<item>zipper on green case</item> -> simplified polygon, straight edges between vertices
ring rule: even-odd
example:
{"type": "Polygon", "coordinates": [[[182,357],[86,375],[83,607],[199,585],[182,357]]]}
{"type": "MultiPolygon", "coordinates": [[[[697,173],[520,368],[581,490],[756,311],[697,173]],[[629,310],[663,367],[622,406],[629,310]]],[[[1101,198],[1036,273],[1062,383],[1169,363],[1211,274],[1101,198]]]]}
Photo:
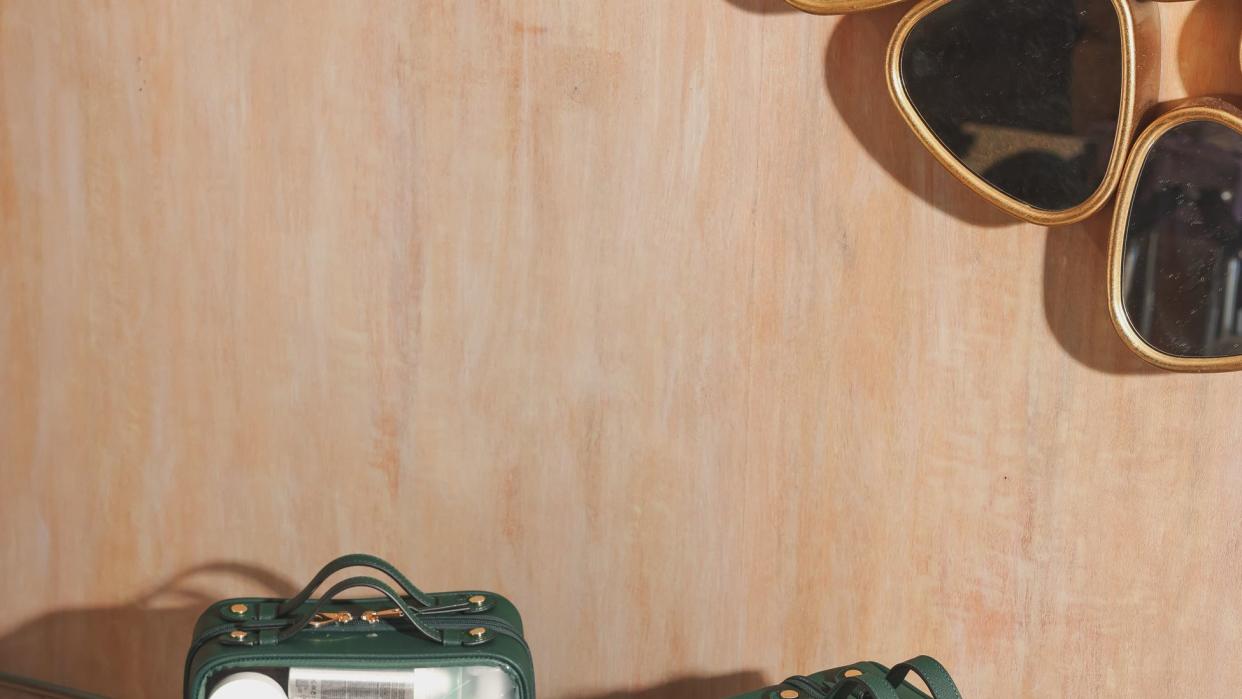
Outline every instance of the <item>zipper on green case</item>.
{"type": "MultiPolygon", "coordinates": [[[[427,616],[419,615],[419,620],[428,627],[438,629],[466,630],[479,627],[492,629],[519,642],[530,655],[530,649],[520,631],[506,620],[496,615],[481,613],[471,614],[447,614],[427,616]]],[[[385,628],[396,630],[399,620],[404,620],[405,616],[394,609],[381,612],[363,612],[356,619],[350,615],[348,619],[340,622],[348,628],[355,627],[360,622],[375,623],[382,619],[392,619],[385,628]],[[389,611],[397,613],[389,615],[389,611]]]]}
{"type": "MultiPolygon", "coordinates": [[[[483,627],[510,638],[517,642],[526,653],[528,658],[533,662],[533,655],[528,643],[515,627],[505,620],[496,616],[485,614],[478,614],[467,617],[432,616],[422,620],[429,626],[438,629],[466,630],[477,627],[483,627]]],[[[216,627],[207,631],[199,641],[205,642],[220,635],[221,627],[216,627]]],[[[390,630],[398,630],[395,626],[389,625],[390,630]]]]}
{"type": "MultiPolygon", "coordinates": [[[[533,663],[533,655],[528,643],[516,627],[503,618],[491,614],[477,613],[469,615],[430,615],[419,619],[428,626],[439,629],[466,630],[478,627],[486,628],[516,641],[526,653],[528,659],[533,663]]],[[[227,631],[224,624],[209,629],[195,640],[195,645],[201,645],[227,631]]],[[[240,628],[244,623],[238,623],[229,628],[240,628]]],[[[394,625],[389,625],[390,629],[397,630],[394,625]]],[[[197,652],[186,659],[189,661],[197,652]]],[[[524,696],[523,699],[532,699],[524,696]]],[[[533,676],[531,682],[533,689],[533,676]]],[[[190,663],[187,662],[187,670],[190,663]]]]}

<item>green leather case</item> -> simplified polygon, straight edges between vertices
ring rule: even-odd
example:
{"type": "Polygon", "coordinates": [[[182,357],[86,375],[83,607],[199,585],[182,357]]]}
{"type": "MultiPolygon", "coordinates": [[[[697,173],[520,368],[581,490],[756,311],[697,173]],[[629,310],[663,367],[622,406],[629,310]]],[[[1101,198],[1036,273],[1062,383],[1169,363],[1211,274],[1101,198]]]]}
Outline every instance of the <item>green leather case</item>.
{"type": "Polygon", "coordinates": [[[404,669],[431,667],[489,666],[502,668],[512,679],[519,699],[535,699],[533,662],[518,610],[509,600],[493,592],[476,590],[424,593],[387,562],[371,556],[356,554],[339,558],[325,566],[299,594],[289,599],[255,598],[228,599],[213,604],[197,620],[185,666],[184,699],[206,699],[209,686],[230,672],[259,668],[404,669]],[[400,593],[374,577],[355,577],[342,580],[317,599],[311,597],[320,585],[335,572],[350,567],[368,567],[383,572],[404,588],[400,593]],[[377,598],[336,600],[338,594],[357,588],[369,589],[382,594],[377,598]]]}
{"type": "Polygon", "coordinates": [[[890,668],[875,662],[866,661],[802,676],[791,677],[780,684],[740,695],[732,699],[857,699],[861,697],[876,699],[962,699],[958,689],[943,665],[929,656],[920,656],[890,668]],[[931,692],[931,696],[904,680],[911,671],[919,675],[931,692]]]}

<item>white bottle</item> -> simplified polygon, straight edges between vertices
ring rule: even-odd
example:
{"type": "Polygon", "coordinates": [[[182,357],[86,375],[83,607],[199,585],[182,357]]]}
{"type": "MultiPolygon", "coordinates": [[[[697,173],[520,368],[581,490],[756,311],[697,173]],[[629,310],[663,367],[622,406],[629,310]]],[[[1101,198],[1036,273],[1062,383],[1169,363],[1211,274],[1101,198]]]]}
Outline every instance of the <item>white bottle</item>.
{"type": "Polygon", "coordinates": [[[277,681],[266,675],[253,672],[240,672],[228,676],[215,686],[208,699],[288,699],[285,691],[277,681]]]}

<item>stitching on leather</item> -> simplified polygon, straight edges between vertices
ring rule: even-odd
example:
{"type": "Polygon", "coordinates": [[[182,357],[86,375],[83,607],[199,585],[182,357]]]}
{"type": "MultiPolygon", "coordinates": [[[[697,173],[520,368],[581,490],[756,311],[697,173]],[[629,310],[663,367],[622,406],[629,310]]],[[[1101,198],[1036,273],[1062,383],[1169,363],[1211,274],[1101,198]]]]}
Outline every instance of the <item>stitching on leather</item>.
{"type": "Polygon", "coordinates": [[[929,656],[924,655],[912,659],[895,667],[893,671],[901,671],[903,679],[906,672],[912,671],[927,683],[934,699],[961,699],[960,692],[945,667],[937,660],[929,656]],[[940,685],[948,696],[939,696],[932,684],[940,685]]]}

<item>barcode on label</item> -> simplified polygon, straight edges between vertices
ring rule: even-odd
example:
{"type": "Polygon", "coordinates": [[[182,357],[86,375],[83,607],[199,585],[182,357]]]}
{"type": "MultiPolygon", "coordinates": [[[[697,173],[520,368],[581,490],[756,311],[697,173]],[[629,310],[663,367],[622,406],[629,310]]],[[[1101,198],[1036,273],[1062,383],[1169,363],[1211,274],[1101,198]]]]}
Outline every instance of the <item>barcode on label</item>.
{"type": "Polygon", "coordinates": [[[412,672],[358,671],[332,671],[295,669],[290,672],[288,699],[416,699],[412,672]]]}
{"type": "Polygon", "coordinates": [[[324,681],[304,680],[291,683],[290,699],[414,699],[413,686],[391,683],[358,682],[346,681],[324,681]]]}
{"type": "Polygon", "coordinates": [[[297,668],[290,668],[288,688],[288,699],[517,699],[517,688],[510,676],[502,668],[482,666],[428,667],[401,671],[383,670],[340,670],[297,668]]]}

